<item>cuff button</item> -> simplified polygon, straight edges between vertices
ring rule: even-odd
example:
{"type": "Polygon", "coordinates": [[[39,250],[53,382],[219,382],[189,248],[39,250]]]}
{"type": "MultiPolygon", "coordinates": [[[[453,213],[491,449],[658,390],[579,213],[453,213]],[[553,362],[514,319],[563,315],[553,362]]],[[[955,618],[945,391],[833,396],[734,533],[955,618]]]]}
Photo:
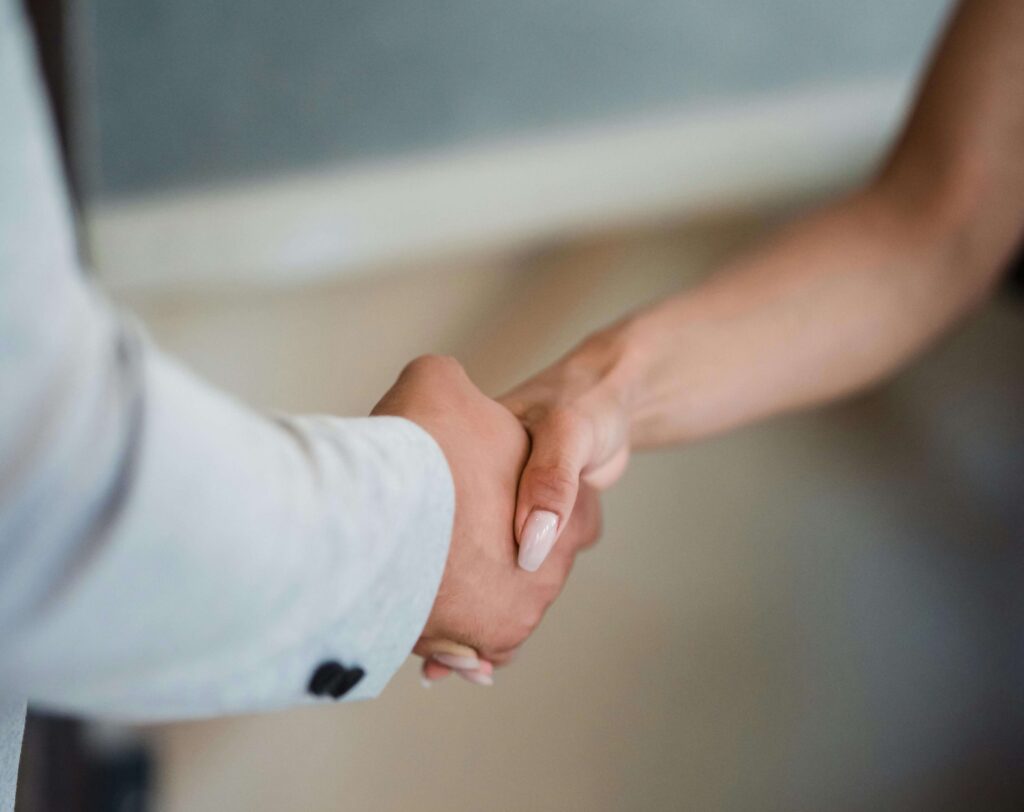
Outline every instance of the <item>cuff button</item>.
{"type": "Polygon", "coordinates": [[[307,687],[308,691],[315,696],[328,696],[337,699],[343,696],[357,684],[358,684],[365,675],[365,671],[358,666],[349,668],[336,661],[325,661],[318,666],[313,673],[307,687]]]}

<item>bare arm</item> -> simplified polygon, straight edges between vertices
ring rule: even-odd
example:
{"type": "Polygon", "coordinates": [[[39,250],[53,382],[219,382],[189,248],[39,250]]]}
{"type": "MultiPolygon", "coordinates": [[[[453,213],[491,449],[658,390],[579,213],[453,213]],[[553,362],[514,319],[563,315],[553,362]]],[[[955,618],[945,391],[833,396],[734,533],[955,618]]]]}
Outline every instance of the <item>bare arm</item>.
{"type": "Polygon", "coordinates": [[[780,412],[830,400],[871,384],[891,373],[985,299],[1020,239],[1024,225],[1024,4],[1016,0],[965,0],[954,15],[934,57],[908,123],[880,171],[863,188],[791,226],[697,287],[634,314],[590,337],[558,363],[504,398],[533,434],[534,449],[521,484],[516,521],[523,556],[532,564],[550,540],[523,530],[531,513],[555,514],[559,528],[571,510],[580,476],[605,485],[623,471],[631,448],[653,447],[703,437],[780,412]]]}

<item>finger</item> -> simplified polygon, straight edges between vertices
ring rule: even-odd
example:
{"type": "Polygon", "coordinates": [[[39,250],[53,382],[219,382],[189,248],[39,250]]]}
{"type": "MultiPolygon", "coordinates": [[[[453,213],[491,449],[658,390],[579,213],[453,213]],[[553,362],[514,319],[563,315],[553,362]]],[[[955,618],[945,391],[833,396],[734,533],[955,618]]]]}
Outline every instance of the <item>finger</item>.
{"type": "Polygon", "coordinates": [[[488,687],[493,686],[494,682],[493,674],[495,669],[492,664],[486,661],[482,661],[480,667],[475,670],[456,670],[456,673],[463,679],[471,683],[479,686],[488,687]]]}
{"type": "Polygon", "coordinates": [[[428,659],[423,662],[421,669],[421,684],[425,687],[429,687],[434,682],[439,681],[450,675],[453,670],[433,660],[428,659]]]}
{"type": "Polygon", "coordinates": [[[605,490],[615,483],[623,474],[627,467],[630,455],[628,446],[624,445],[608,460],[583,472],[582,478],[585,483],[599,490],[605,490]]]}
{"type": "Polygon", "coordinates": [[[519,549],[518,562],[521,569],[535,572],[544,562],[569,518],[576,500],[581,472],[589,462],[593,444],[592,437],[584,421],[568,411],[551,412],[540,424],[530,427],[532,442],[531,453],[521,477],[518,491],[515,524],[519,549]]]}
{"type": "Polygon", "coordinates": [[[455,673],[465,680],[477,685],[490,686],[494,684],[494,664],[486,660],[481,660],[478,669],[453,669],[434,660],[427,659],[423,663],[421,669],[421,684],[425,687],[430,687],[433,683],[441,680],[455,673]]]}
{"type": "Polygon", "coordinates": [[[438,638],[421,638],[413,651],[421,657],[434,660],[451,668],[476,669],[480,664],[480,659],[476,650],[470,647],[450,640],[438,638]]]}
{"type": "Polygon", "coordinates": [[[488,660],[495,668],[505,667],[512,663],[518,655],[521,649],[521,645],[504,651],[488,654],[488,660]]]}
{"type": "MultiPolygon", "coordinates": [[[[564,558],[566,563],[571,564],[579,552],[592,546],[597,542],[602,531],[602,518],[601,501],[598,491],[584,481],[579,490],[573,513],[555,553],[559,558],[564,558]]],[[[563,576],[568,578],[568,571],[563,576]]]]}
{"type": "Polygon", "coordinates": [[[512,663],[517,656],[521,648],[521,645],[515,647],[503,650],[489,651],[487,654],[486,659],[482,659],[481,663],[486,663],[490,665],[494,668],[502,668],[512,663]]]}

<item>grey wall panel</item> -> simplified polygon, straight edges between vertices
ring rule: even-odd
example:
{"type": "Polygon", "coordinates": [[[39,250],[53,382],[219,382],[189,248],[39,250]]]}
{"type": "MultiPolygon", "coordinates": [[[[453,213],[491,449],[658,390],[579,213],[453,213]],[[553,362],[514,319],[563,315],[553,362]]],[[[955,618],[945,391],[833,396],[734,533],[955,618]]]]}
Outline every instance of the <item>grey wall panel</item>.
{"type": "Polygon", "coordinates": [[[93,0],[83,32],[92,63],[83,81],[98,135],[87,174],[90,196],[117,196],[173,186],[209,183],[345,160],[356,161],[683,106],[797,86],[901,74],[919,63],[947,5],[946,0],[668,0],[437,0],[430,2],[308,0],[291,4],[264,0],[93,0]]]}

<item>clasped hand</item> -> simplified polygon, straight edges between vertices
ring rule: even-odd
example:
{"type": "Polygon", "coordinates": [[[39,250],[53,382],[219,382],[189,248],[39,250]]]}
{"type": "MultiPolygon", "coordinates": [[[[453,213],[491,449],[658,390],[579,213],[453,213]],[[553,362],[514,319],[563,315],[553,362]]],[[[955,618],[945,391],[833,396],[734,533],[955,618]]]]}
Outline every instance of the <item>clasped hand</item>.
{"type": "MultiPolygon", "coordinates": [[[[444,452],[453,477],[456,498],[455,517],[448,559],[437,597],[415,652],[425,658],[424,676],[436,680],[454,669],[471,681],[490,685],[493,667],[507,663],[536,627],[563,587],[578,553],[598,540],[601,520],[597,491],[580,481],[580,472],[548,464],[548,443],[532,453],[527,425],[543,425],[534,400],[527,409],[522,394],[508,402],[520,415],[479,391],[455,359],[427,355],[410,363],[374,409],[373,414],[407,417],[429,433],[444,452]]],[[[576,436],[562,431],[562,439],[576,436]]]]}

